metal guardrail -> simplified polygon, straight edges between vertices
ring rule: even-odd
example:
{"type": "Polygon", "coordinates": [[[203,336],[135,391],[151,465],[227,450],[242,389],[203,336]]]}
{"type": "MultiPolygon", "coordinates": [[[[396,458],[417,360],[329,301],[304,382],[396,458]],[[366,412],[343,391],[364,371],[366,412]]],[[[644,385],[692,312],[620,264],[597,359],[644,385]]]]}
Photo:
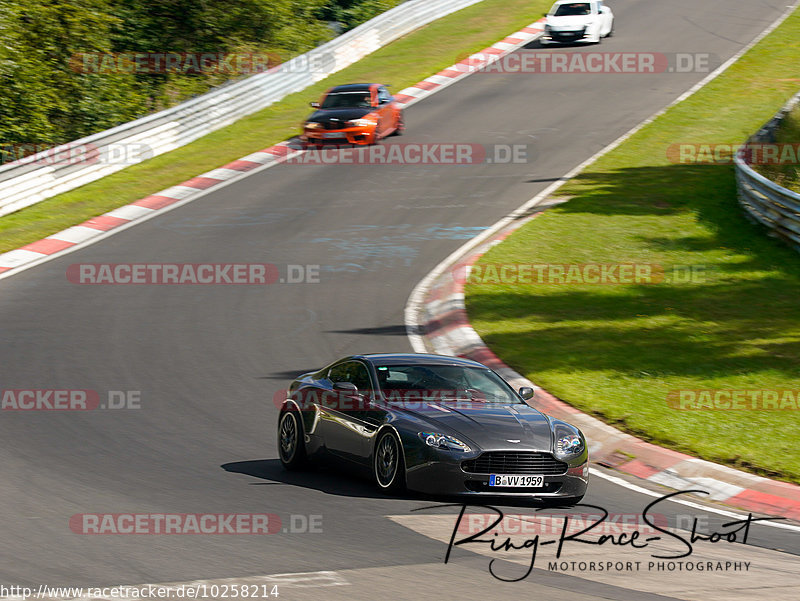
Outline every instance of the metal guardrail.
{"type": "MultiPolygon", "coordinates": [[[[784,240],[800,252],[800,194],[782,187],[757,172],[737,153],[734,158],[739,201],[750,217],[770,229],[778,237],[784,240]]],[[[755,134],[748,139],[747,144],[755,143],[774,142],[774,132],[788,113],[800,103],[800,93],[798,93],[766,124],[755,134]]]]}
{"type": "Polygon", "coordinates": [[[355,62],[385,45],[428,23],[480,1],[476,0],[409,0],[323,45],[284,63],[273,71],[258,74],[228,84],[173,107],[0,167],[0,217],[88,183],[147,159],[183,146],[242,117],[260,110],[292,93],[300,91],[355,62]]]}

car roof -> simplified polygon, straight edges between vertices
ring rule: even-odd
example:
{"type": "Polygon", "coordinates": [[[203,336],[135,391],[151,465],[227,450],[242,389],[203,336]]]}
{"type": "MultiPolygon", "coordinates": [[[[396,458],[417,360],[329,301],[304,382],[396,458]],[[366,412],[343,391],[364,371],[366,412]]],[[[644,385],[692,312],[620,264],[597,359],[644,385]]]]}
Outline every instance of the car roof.
{"type": "Polygon", "coordinates": [[[376,86],[380,84],[368,83],[357,83],[353,84],[347,84],[336,86],[327,91],[328,93],[335,92],[365,92],[370,91],[373,86],[376,86]]]}
{"type": "Polygon", "coordinates": [[[355,355],[347,358],[350,359],[361,359],[369,362],[376,366],[407,365],[411,364],[424,365],[458,365],[466,367],[478,367],[488,369],[485,365],[472,360],[459,357],[419,353],[373,353],[375,354],[355,355]]]}

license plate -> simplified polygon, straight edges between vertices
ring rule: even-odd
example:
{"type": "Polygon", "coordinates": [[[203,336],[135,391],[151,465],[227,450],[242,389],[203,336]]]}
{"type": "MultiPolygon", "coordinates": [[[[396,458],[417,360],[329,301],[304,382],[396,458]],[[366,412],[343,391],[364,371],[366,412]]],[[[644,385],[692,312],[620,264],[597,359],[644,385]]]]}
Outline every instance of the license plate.
{"type": "Polygon", "coordinates": [[[544,486],[544,480],[543,476],[513,475],[497,475],[494,474],[490,475],[489,484],[490,487],[528,487],[535,488],[544,486]]]}
{"type": "Polygon", "coordinates": [[[346,138],[346,135],[342,133],[338,132],[323,132],[323,138],[333,139],[338,138],[346,138]]]}

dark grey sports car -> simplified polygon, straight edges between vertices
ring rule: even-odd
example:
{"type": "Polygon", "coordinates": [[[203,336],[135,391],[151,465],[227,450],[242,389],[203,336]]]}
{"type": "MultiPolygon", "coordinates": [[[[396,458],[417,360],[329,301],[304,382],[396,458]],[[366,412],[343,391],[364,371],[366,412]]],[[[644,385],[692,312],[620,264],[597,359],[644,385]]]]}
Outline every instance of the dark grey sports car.
{"type": "Polygon", "coordinates": [[[373,354],[347,357],[317,371],[301,375],[290,385],[278,419],[278,448],[280,460],[287,469],[298,469],[313,459],[326,459],[370,470],[379,489],[395,493],[405,488],[429,494],[526,497],[568,505],[580,502],[587,488],[588,454],[585,438],[578,428],[548,416],[529,406],[525,401],[534,397],[532,388],[513,389],[496,373],[480,363],[460,358],[423,354],[373,354]]]}

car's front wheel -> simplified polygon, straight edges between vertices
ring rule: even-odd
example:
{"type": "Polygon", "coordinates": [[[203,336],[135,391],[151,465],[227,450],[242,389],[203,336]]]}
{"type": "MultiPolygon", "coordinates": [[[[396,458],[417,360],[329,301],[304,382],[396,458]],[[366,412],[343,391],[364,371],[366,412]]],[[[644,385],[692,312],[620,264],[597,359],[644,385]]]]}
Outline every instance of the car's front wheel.
{"type": "Polygon", "coordinates": [[[371,135],[367,138],[367,145],[371,146],[374,145],[378,144],[381,138],[380,137],[378,133],[377,127],[375,127],[372,131],[371,135]]]}
{"type": "Polygon", "coordinates": [[[377,485],[380,490],[389,494],[395,494],[404,490],[405,486],[405,463],[401,443],[392,430],[386,430],[380,435],[376,445],[373,460],[373,474],[377,485]]]}
{"type": "Polygon", "coordinates": [[[403,113],[400,113],[397,119],[396,128],[392,134],[394,136],[399,136],[403,134],[405,129],[404,118],[403,113]]]}
{"type": "Polygon", "coordinates": [[[278,429],[278,448],[280,461],[285,469],[290,470],[296,470],[301,469],[306,465],[307,461],[305,450],[302,437],[302,427],[299,415],[296,411],[286,410],[280,414],[278,429]]]}

